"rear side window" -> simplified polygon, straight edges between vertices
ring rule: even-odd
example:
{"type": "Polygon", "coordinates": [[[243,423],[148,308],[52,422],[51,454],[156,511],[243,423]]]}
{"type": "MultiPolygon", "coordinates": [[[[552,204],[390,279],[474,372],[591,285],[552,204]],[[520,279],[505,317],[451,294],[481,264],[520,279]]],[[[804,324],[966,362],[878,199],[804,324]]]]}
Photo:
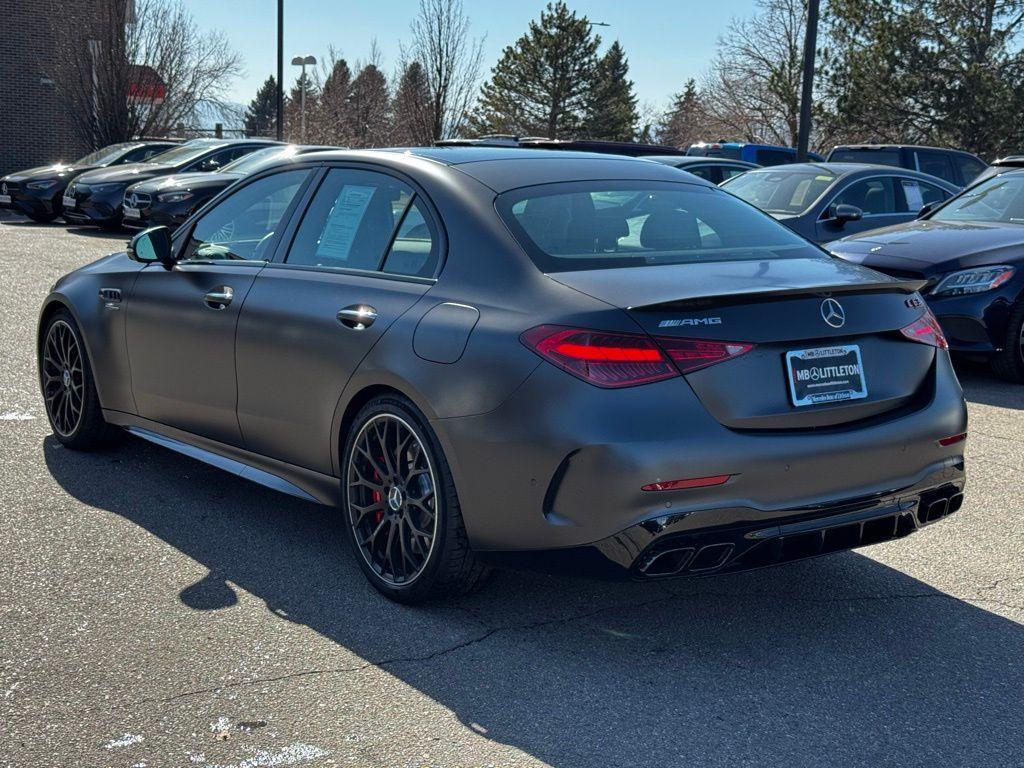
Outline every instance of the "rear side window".
{"type": "Polygon", "coordinates": [[[424,215],[422,204],[414,201],[414,191],[409,185],[388,175],[357,169],[331,169],[321,184],[308,208],[287,256],[286,263],[319,267],[373,271],[380,269],[397,274],[432,276],[438,261],[438,240],[431,221],[424,215]]]}
{"type": "Polygon", "coordinates": [[[915,154],[917,162],[918,168],[921,172],[929,174],[953,183],[957,183],[954,177],[952,165],[949,156],[943,153],[927,151],[915,150],[915,154]]]}
{"type": "Polygon", "coordinates": [[[683,166],[682,169],[690,173],[713,183],[717,183],[719,181],[716,177],[715,168],[711,166],[683,166]]]}
{"type": "Polygon", "coordinates": [[[722,179],[727,180],[746,172],[748,168],[728,166],[721,167],[722,179]]]}
{"type": "Polygon", "coordinates": [[[720,190],[691,184],[666,182],[607,182],[589,181],[530,188],[505,193],[497,198],[497,210],[540,270],[554,272],[711,261],[756,260],[804,257],[828,258],[824,254],[778,222],[720,190]],[[611,200],[620,201],[616,206],[606,205],[611,200]]]}
{"type": "Polygon", "coordinates": [[[900,152],[897,148],[887,149],[868,149],[836,148],[829,154],[828,161],[833,162],[877,164],[901,167],[900,152]]]}

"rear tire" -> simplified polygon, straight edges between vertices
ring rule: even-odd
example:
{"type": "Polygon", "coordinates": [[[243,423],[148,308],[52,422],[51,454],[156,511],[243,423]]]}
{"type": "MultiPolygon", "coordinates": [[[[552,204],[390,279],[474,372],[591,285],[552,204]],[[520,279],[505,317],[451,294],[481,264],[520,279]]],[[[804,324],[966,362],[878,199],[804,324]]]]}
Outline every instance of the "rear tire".
{"type": "Polygon", "coordinates": [[[84,342],[73,317],[68,310],[61,308],[48,318],[38,356],[40,383],[48,419],[55,437],[66,447],[77,450],[91,450],[111,443],[121,436],[121,430],[108,424],[104,420],[84,342]]]}
{"type": "Polygon", "coordinates": [[[992,356],[990,362],[992,370],[1000,377],[1008,381],[1016,383],[1024,383],[1024,300],[1019,300],[1013,307],[1008,323],[1002,351],[992,356]]]}
{"type": "Polygon", "coordinates": [[[468,593],[482,586],[488,571],[470,548],[452,475],[440,445],[428,422],[410,401],[398,394],[374,398],[359,411],[347,436],[342,457],[342,508],[346,534],[360,568],[374,587],[391,600],[411,604],[468,593]]]}

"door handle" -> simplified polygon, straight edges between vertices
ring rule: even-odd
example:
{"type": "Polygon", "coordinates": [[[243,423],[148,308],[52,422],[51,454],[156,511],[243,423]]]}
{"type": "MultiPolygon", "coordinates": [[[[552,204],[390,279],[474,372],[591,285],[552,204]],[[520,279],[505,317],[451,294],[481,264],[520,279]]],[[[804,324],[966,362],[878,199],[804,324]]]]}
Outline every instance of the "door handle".
{"type": "Polygon", "coordinates": [[[209,292],[204,295],[204,301],[208,307],[217,310],[225,309],[233,300],[233,289],[229,286],[222,286],[209,292]]]}
{"type": "Polygon", "coordinates": [[[364,330],[371,325],[377,318],[377,312],[372,306],[366,305],[352,305],[340,310],[337,315],[337,319],[345,326],[354,330],[364,330]]]}

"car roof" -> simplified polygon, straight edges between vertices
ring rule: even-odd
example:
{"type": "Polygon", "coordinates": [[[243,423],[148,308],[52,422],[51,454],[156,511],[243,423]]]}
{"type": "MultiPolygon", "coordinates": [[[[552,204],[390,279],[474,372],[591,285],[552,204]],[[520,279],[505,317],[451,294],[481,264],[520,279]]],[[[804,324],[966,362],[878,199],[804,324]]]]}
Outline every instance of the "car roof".
{"type": "Polygon", "coordinates": [[[757,164],[742,160],[731,158],[713,156],[667,155],[645,155],[645,159],[672,165],[677,167],[696,164],[709,165],[725,165],[738,166],[750,169],[761,168],[757,164]]]}
{"type": "Polygon", "coordinates": [[[929,146],[929,145],[877,143],[866,143],[862,144],[844,144],[833,147],[830,151],[841,150],[854,150],[861,149],[868,150],[891,149],[918,149],[966,155],[977,158],[977,155],[964,150],[942,147],[929,146]]]}
{"type": "Polygon", "coordinates": [[[541,184],[575,181],[586,179],[669,181],[715,187],[711,183],[699,178],[681,178],[676,169],[640,158],[589,152],[485,146],[443,146],[437,147],[394,148],[359,150],[336,150],[303,154],[303,160],[343,161],[348,160],[372,161],[399,168],[406,165],[426,162],[446,166],[475,179],[498,193],[517,188],[541,184]]]}

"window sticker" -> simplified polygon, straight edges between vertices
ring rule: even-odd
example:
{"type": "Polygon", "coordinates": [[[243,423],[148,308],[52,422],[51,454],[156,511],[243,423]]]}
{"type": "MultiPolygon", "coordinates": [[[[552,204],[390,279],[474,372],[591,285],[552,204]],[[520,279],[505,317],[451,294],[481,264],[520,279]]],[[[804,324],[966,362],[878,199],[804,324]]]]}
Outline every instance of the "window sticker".
{"type": "Polygon", "coordinates": [[[914,212],[918,211],[923,207],[924,203],[922,191],[917,182],[912,180],[902,180],[903,189],[909,211],[914,212]]]}
{"type": "Polygon", "coordinates": [[[347,185],[343,186],[327,218],[327,222],[317,243],[316,256],[342,261],[347,260],[359,226],[365,214],[373,195],[377,188],[373,186],[347,185]]]}

